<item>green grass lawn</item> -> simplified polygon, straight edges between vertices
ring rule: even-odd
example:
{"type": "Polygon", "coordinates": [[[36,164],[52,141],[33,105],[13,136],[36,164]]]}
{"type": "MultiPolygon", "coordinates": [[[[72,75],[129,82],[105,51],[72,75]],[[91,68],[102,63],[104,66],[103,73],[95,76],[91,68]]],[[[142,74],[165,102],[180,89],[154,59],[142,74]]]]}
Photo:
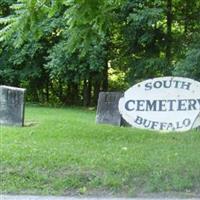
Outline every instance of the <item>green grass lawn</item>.
{"type": "Polygon", "coordinates": [[[200,132],[172,133],[165,134],[161,133],[144,131],[131,128],[115,127],[107,125],[95,125],[95,112],[84,109],[72,108],[48,108],[35,106],[28,106],[26,109],[26,127],[22,128],[10,127],[1,127],[0,132],[0,192],[5,193],[48,194],[64,195],[75,194],[107,194],[129,196],[134,196],[147,193],[180,192],[192,194],[200,194],[200,132]]]}

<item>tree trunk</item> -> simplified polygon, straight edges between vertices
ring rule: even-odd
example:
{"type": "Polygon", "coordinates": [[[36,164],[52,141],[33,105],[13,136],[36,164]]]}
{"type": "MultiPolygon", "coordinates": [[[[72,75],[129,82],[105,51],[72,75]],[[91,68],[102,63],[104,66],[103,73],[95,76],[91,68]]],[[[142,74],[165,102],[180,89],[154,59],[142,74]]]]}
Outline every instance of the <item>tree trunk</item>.
{"type": "Polygon", "coordinates": [[[47,78],[46,83],[46,102],[49,103],[49,78],[47,78]]]}
{"type": "Polygon", "coordinates": [[[100,80],[96,79],[94,83],[94,90],[93,103],[95,106],[97,105],[99,93],[100,91],[100,87],[101,83],[100,85],[100,80]]]}
{"type": "Polygon", "coordinates": [[[91,99],[91,88],[92,90],[91,83],[91,78],[89,78],[89,80],[84,79],[86,80],[84,80],[83,95],[83,105],[86,106],[86,107],[90,105],[91,99]]]}
{"type": "Polygon", "coordinates": [[[172,54],[171,56],[172,40],[172,0],[167,0],[167,35],[166,40],[167,38],[166,42],[167,40],[166,53],[166,58],[169,64],[171,64],[172,54]]]}
{"type": "Polygon", "coordinates": [[[72,97],[71,102],[71,104],[76,105],[78,105],[79,101],[79,88],[77,83],[72,83],[71,87],[70,96],[72,97]]]}
{"type": "Polygon", "coordinates": [[[62,101],[63,99],[63,85],[61,80],[59,78],[59,97],[62,101]]]}
{"type": "Polygon", "coordinates": [[[187,0],[185,0],[185,13],[184,26],[184,31],[186,35],[188,31],[188,27],[189,15],[189,1],[187,0]]]}
{"type": "Polygon", "coordinates": [[[106,64],[104,69],[103,72],[103,79],[102,88],[104,92],[107,92],[108,90],[108,64],[106,64]]]}

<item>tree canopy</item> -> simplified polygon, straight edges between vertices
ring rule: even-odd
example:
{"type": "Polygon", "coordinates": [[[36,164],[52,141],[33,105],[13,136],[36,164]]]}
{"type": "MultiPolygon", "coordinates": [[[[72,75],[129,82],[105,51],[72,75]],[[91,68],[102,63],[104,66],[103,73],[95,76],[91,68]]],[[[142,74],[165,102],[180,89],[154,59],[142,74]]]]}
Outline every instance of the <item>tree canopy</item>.
{"type": "Polygon", "coordinates": [[[124,90],[132,84],[144,79],[160,76],[168,76],[172,75],[185,76],[200,80],[200,5],[200,0],[104,0],[0,0],[0,84],[6,84],[28,88],[27,98],[31,101],[83,105],[88,106],[96,104],[99,91],[124,90]]]}

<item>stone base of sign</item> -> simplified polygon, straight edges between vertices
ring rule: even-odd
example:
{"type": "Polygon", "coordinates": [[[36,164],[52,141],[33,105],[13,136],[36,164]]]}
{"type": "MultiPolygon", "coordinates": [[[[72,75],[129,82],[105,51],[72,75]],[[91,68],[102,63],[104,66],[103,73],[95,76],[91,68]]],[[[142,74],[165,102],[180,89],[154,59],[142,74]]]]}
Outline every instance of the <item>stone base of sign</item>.
{"type": "Polygon", "coordinates": [[[121,115],[121,126],[126,127],[131,127],[131,125],[124,119],[123,118],[121,115]]]}
{"type": "Polygon", "coordinates": [[[0,86],[0,125],[4,125],[23,126],[24,124],[24,99],[25,89],[13,87],[4,86],[0,86]]]}
{"type": "Polygon", "coordinates": [[[100,92],[99,95],[97,111],[96,119],[96,123],[101,124],[108,124],[120,126],[122,125],[122,118],[119,112],[118,108],[118,104],[119,100],[123,95],[123,93],[121,92],[100,92]]]}
{"type": "Polygon", "coordinates": [[[195,129],[194,130],[199,132],[200,130],[200,126],[198,126],[196,127],[191,129],[195,129]]]}
{"type": "Polygon", "coordinates": [[[199,113],[195,120],[193,124],[193,127],[191,128],[197,127],[195,129],[196,131],[200,131],[200,125],[199,127],[200,121],[200,113],[199,113]]]}
{"type": "Polygon", "coordinates": [[[200,131],[200,126],[195,129],[196,131],[200,131]]]}

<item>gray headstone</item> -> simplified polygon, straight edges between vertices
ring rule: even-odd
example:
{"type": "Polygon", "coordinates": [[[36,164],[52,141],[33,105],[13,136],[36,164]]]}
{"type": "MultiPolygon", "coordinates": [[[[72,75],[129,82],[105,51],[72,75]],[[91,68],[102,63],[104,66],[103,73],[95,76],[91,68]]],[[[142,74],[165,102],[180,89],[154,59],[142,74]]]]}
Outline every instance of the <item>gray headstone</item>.
{"type": "Polygon", "coordinates": [[[0,125],[6,125],[23,126],[24,124],[24,99],[25,89],[12,87],[4,86],[0,86],[0,125]]]}
{"type": "Polygon", "coordinates": [[[118,110],[118,104],[119,100],[123,95],[123,93],[121,92],[100,92],[99,95],[97,111],[96,119],[96,123],[103,124],[107,124],[116,125],[120,126],[122,121],[121,116],[118,110]]]}

